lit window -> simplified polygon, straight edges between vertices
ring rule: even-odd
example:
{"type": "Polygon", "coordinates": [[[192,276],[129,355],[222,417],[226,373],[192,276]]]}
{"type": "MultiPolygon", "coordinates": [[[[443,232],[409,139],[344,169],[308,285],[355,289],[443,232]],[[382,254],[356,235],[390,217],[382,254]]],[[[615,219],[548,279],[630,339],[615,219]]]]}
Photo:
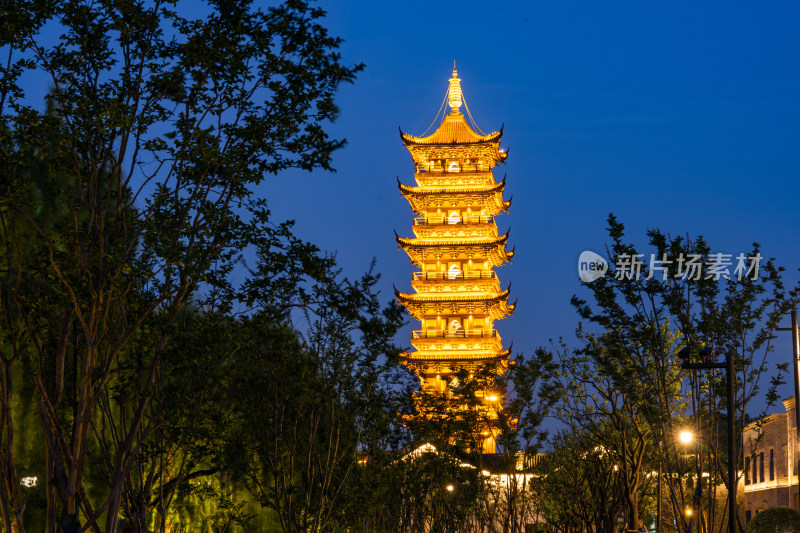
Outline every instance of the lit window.
{"type": "Polygon", "coordinates": [[[749,484],[750,482],[750,457],[745,457],[744,474],[744,481],[745,485],[749,484]]]}
{"type": "Polygon", "coordinates": [[[454,161],[449,164],[448,168],[448,172],[460,172],[460,167],[458,163],[459,162],[454,161]]]}
{"type": "Polygon", "coordinates": [[[460,278],[462,274],[462,272],[459,266],[455,264],[449,267],[447,277],[451,280],[460,278]]]}
{"type": "Polygon", "coordinates": [[[448,219],[448,224],[459,224],[461,221],[461,216],[459,212],[458,211],[454,211],[449,214],[448,219]]]}
{"type": "Polygon", "coordinates": [[[450,323],[448,328],[449,330],[450,335],[457,335],[460,333],[461,329],[461,325],[460,320],[456,319],[453,319],[450,323]]]}
{"type": "Polygon", "coordinates": [[[769,470],[770,480],[774,480],[775,478],[774,465],[774,449],[770,449],[770,453],[769,470]]]}

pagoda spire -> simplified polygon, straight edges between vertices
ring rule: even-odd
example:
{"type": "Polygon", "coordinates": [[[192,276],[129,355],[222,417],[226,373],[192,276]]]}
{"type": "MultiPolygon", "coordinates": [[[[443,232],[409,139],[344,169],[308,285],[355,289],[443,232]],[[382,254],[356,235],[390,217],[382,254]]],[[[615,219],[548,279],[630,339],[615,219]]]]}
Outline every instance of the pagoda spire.
{"type": "Polygon", "coordinates": [[[454,60],[454,67],[452,72],[452,76],[449,80],[449,85],[447,93],[448,104],[451,106],[451,112],[457,112],[462,104],[462,92],[460,82],[454,60]]]}

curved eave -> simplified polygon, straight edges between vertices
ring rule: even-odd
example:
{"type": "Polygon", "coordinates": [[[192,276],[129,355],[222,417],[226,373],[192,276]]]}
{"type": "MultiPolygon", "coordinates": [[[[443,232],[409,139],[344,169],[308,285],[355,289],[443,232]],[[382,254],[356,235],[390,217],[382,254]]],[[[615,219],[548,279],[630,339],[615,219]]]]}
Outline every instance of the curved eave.
{"type": "MultiPolygon", "coordinates": [[[[510,206],[510,202],[502,200],[502,192],[498,192],[500,191],[483,195],[482,193],[474,194],[464,193],[462,198],[471,199],[477,197],[479,201],[470,201],[469,205],[476,206],[480,206],[485,216],[492,216],[503,213],[508,213],[510,206]]],[[[412,210],[417,214],[422,215],[426,209],[431,207],[428,202],[433,198],[440,199],[451,199],[446,203],[455,204],[459,203],[460,194],[446,195],[437,196],[429,195],[403,194],[402,196],[408,201],[412,210]]]]}
{"type": "MultiPolygon", "coordinates": [[[[507,301],[510,293],[510,287],[496,295],[479,296],[471,295],[473,296],[443,295],[424,295],[408,293],[404,293],[395,288],[395,295],[399,302],[403,304],[409,303],[438,303],[461,302],[500,302],[507,301]]],[[[507,304],[508,308],[513,310],[515,304],[507,304]]]]}
{"type": "MultiPolygon", "coordinates": [[[[407,238],[401,237],[395,232],[396,239],[400,247],[404,249],[406,248],[438,247],[469,246],[490,246],[505,245],[509,238],[510,230],[503,235],[493,239],[483,240],[445,240],[446,238],[438,242],[418,242],[422,239],[416,238],[407,238]]],[[[513,250],[505,253],[510,257],[513,256],[513,250]]]]}
{"type": "MultiPolygon", "coordinates": [[[[506,176],[504,176],[500,183],[486,187],[454,187],[442,188],[414,187],[405,185],[400,182],[399,177],[397,180],[399,189],[404,196],[409,195],[427,195],[450,194],[458,194],[493,193],[500,192],[505,188],[506,176]]],[[[503,203],[510,205],[510,200],[503,203]]]]}
{"type": "MultiPolygon", "coordinates": [[[[458,140],[446,141],[435,139],[439,130],[426,137],[418,137],[405,133],[399,127],[400,137],[405,147],[414,146],[465,146],[485,144],[489,143],[494,144],[499,144],[503,133],[504,126],[499,130],[482,136],[474,133],[476,139],[467,141],[465,140],[458,140]]],[[[505,154],[501,154],[501,159],[505,159],[505,154]]]]}
{"type": "Polygon", "coordinates": [[[427,361],[485,361],[498,360],[502,361],[510,357],[511,348],[509,348],[490,356],[482,355],[477,355],[473,357],[467,356],[460,354],[449,354],[423,355],[423,352],[416,351],[414,352],[401,352],[399,355],[401,360],[412,361],[415,363],[423,363],[427,361]]]}

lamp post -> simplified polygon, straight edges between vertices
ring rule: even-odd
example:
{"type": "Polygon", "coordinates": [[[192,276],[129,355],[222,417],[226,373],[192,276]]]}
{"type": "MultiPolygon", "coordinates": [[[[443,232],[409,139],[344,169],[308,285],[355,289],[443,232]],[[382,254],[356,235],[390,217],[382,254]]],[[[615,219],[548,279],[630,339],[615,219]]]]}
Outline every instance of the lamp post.
{"type": "MultiPolygon", "coordinates": [[[[449,498],[446,494],[444,499],[445,507],[445,529],[447,533],[453,532],[453,519],[452,514],[449,503],[449,498]]],[[[452,494],[454,490],[454,484],[448,484],[445,488],[448,493],[452,494]]]]}
{"type": "MultiPolygon", "coordinates": [[[[660,450],[659,457],[658,472],[657,495],[657,505],[656,528],[656,533],[661,533],[662,502],[662,465],[663,455],[660,450]]],[[[663,431],[661,441],[663,442],[663,431]]],[[[661,442],[658,446],[661,447],[661,442]]]]}
{"type": "MultiPolygon", "coordinates": [[[[661,460],[659,460],[659,464],[657,488],[657,502],[656,525],[656,533],[662,533],[662,526],[661,522],[662,512],[662,482],[663,472],[661,460]]],[[[684,430],[679,434],[678,439],[684,444],[690,443],[693,439],[693,435],[689,430],[684,430]]],[[[660,445],[663,443],[663,434],[660,445]]]]}
{"type": "MultiPolygon", "coordinates": [[[[796,461],[798,454],[798,443],[800,443],[800,325],[798,322],[798,314],[797,309],[792,309],[791,314],[791,327],[787,328],[778,327],[776,330],[781,331],[792,331],[792,337],[793,355],[794,385],[795,415],[795,426],[794,450],[792,454],[796,461]]],[[[800,471],[798,471],[798,485],[800,485],[800,471]]],[[[793,509],[795,504],[792,504],[793,509]]]]}
{"type": "MultiPolygon", "coordinates": [[[[694,363],[690,362],[692,351],[691,347],[685,347],[678,353],[678,357],[682,360],[681,369],[726,369],[727,377],[728,445],[728,488],[729,532],[735,533],[736,507],[736,481],[735,468],[736,454],[734,434],[735,430],[735,415],[734,408],[735,390],[734,381],[735,377],[734,366],[734,354],[727,353],[725,363],[711,362],[694,363]]],[[[712,348],[708,347],[700,350],[700,354],[704,360],[710,358],[713,352],[712,348]]]]}
{"type": "MultiPolygon", "coordinates": [[[[705,473],[703,471],[703,452],[701,448],[704,439],[701,432],[696,436],[691,430],[685,429],[678,434],[678,439],[681,444],[688,448],[689,445],[695,443],[697,447],[693,453],[688,453],[679,455],[679,460],[684,457],[689,457],[694,455],[696,459],[696,473],[697,477],[694,495],[691,503],[691,507],[687,507],[684,513],[688,522],[686,531],[689,533],[693,530],[694,509],[700,509],[702,512],[703,477],[705,473]]],[[[698,525],[698,531],[706,531],[706,525],[698,525]]],[[[711,503],[709,503],[709,514],[704,518],[710,520],[711,514],[711,503]]],[[[704,520],[702,513],[697,516],[698,523],[704,520]]],[[[700,426],[699,419],[696,423],[700,426]]],[[[690,452],[687,448],[684,452],[690,452]]],[[[688,466],[688,460],[686,464],[688,466]]]]}

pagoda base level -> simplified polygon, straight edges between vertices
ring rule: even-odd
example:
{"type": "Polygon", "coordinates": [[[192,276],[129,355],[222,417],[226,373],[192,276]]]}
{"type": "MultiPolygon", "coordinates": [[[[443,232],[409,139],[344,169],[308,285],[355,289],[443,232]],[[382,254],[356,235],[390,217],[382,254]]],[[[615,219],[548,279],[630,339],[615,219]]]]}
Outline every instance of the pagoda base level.
{"type": "MultiPolygon", "coordinates": [[[[424,381],[420,390],[415,393],[415,399],[416,415],[403,415],[403,424],[414,433],[415,428],[425,427],[427,432],[432,427],[453,427],[453,422],[458,420],[467,413],[464,406],[460,404],[456,396],[449,389],[447,381],[438,377],[432,380],[424,381]]],[[[471,428],[468,432],[448,441],[450,445],[458,444],[469,449],[474,452],[485,453],[495,453],[497,432],[496,415],[494,410],[504,403],[502,395],[495,393],[488,395],[483,395],[479,392],[477,396],[480,404],[470,408],[468,418],[474,419],[478,412],[484,413],[480,418],[484,420],[471,423],[471,428]]]]}

